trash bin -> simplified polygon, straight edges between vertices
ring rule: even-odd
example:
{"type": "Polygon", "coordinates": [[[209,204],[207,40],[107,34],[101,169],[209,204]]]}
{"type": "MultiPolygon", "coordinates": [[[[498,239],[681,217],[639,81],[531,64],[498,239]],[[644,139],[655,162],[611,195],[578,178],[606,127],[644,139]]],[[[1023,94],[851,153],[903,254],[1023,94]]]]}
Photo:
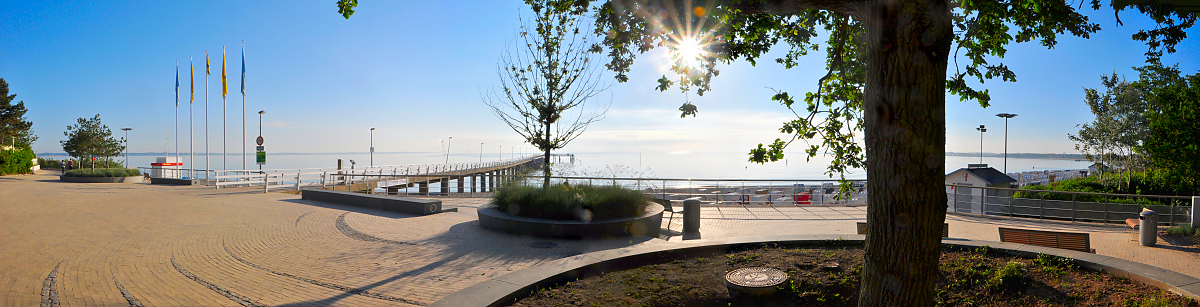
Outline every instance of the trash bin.
{"type": "Polygon", "coordinates": [[[683,231],[686,237],[690,238],[693,234],[698,235],[700,226],[700,207],[701,201],[697,198],[690,198],[684,201],[684,208],[683,212],[684,220],[683,231]]]}
{"type": "Polygon", "coordinates": [[[1140,242],[1142,246],[1153,246],[1156,244],[1157,234],[1157,226],[1158,214],[1154,211],[1144,209],[1140,214],[1140,242]]]}

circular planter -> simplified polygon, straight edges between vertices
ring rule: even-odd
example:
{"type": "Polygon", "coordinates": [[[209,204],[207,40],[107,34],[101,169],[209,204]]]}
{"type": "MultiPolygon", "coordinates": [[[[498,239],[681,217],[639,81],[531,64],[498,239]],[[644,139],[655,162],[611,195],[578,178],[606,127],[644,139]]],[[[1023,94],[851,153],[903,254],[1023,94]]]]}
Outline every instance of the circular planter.
{"type": "Polygon", "coordinates": [[[645,213],[638,217],[593,221],[587,223],[578,221],[541,219],[509,215],[493,207],[477,209],[480,226],[487,229],[531,236],[557,238],[596,238],[617,237],[637,235],[655,237],[659,236],[664,206],[652,203],[647,205],[645,213]]]}
{"type": "Polygon", "coordinates": [[[140,183],[144,182],[144,176],[115,177],[76,177],[60,176],[60,180],[65,182],[88,183],[140,183]]]}

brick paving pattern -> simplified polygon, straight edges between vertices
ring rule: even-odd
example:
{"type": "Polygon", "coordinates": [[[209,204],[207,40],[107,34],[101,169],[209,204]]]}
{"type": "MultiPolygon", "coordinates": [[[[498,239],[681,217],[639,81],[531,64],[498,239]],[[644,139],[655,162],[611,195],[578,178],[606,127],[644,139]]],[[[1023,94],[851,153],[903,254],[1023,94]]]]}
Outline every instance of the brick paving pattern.
{"type": "MultiPolygon", "coordinates": [[[[487,198],[441,198],[444,208],[459,208],[459,212],[415,216],[301,200],[297,194],[265,193],[251,188],[212,189],[203,187],[138,184],[88,184],[59,182],[56,173],[44,172],[38,175],[0,177],[0,306],[423,306],[480,281],[549,261],[595,251],[638,245],[670,245],[681,240],[682,214],[664,216],[664,234],[658,238],[641,237],[596,241],[538,239],[491,232],[478,227],[475,209],[487,203],[487,198]]],[[[1158,247],[1141,247],[1134,232],[1120,227],[1077,223],[1006,219],[949,214],[950,237],[997,241],[998,226],[1090,233],[1093,247],[1100,254],[1134,260],[1200,278],[1199,246],[1192,242],[1160,242],[1158,247]]],[[[854,234],[854,222],[865,220],[866,207],[754,206],[708,206],[701,211],[701,234],[706,238],[791,234],[854,234]]]]}

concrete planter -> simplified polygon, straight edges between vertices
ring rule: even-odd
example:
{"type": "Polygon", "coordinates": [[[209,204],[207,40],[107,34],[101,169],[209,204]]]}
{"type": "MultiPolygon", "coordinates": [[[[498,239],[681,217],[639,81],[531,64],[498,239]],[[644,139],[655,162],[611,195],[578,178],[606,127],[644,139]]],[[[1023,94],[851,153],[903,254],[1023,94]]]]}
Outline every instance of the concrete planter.
{"type": "Polygon", "coordinates": [[[586,223],[578,221],[540,219],[510,215],[495,208],[480,208],[477,212],[480,226],[487,229],[531,236],[558,238],[596,238],[617,237],[638,235],[656,237],[660,234],[661,222],[664,206],[652,203],[647,205],[645,213],[638,217],[597,221],[586,223]]]}
{"type": "Polygon", "coordinates": [[[60,180],[65,182],[86,183],[144,183],[144,176],[115,177],[76,177],[60,176],[60,180]]]}

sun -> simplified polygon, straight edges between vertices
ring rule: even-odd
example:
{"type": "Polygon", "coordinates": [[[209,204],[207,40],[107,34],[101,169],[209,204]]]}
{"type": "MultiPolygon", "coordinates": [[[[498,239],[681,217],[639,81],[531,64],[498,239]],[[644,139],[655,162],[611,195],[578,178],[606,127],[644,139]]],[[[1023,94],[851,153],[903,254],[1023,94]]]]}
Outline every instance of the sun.
{"type": "Polygon", "coordinates": [[[682,65],[693,68],[699,68],[702,64],[702,57],[705,56],[704,51],[704,45],[698,40],[692,37],[687,37],[680,40],[676,47],[677,62],[682,65]]]}

